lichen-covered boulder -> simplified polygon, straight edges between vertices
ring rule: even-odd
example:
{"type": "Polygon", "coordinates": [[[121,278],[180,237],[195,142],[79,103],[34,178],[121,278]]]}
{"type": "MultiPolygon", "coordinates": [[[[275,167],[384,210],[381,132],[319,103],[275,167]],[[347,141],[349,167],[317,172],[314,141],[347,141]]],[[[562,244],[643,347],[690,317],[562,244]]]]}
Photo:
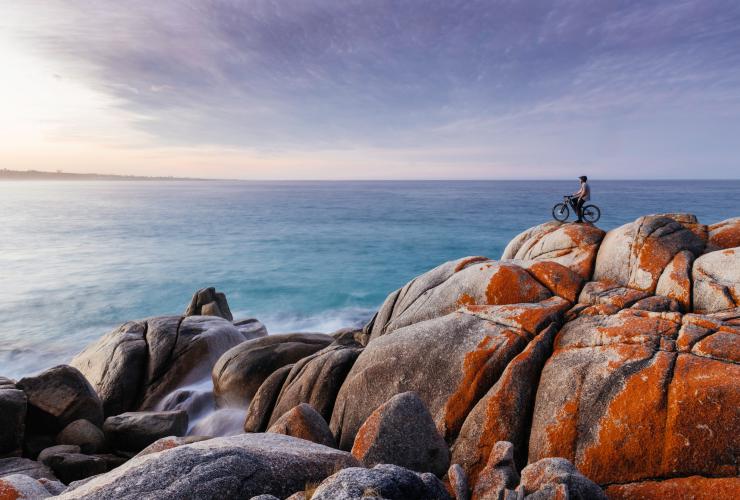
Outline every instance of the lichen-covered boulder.
{"type": "Polygon", "coordinates": [[[250,402],[245,419],[244,426],[244,432],[263,432],[267,429],[270,418],[273,412],[274,406],[285,380],[292,369],[293,364],[289,364],[276,370],[262,383],[250,402]]]}
{"type": "Polygon", "coordinates": [[[686,250],[677,253],[663,271],[658,280],[656,287],[655,294],[676,300],[680,306],[682,311],[687,312],[691,311],[692,307],[692,283],[691,279],[692,267],[694,260],[694,254],[686,250]]]}
{"type": "Polygon", "coordinates": [[[467,475],[462,467],[458,464],[452,464],[448,470],[447,476],[450,484],[450,488],[452,496],[455,500],[470,500],[470,488],[467,475]]]}
{"type": "Polygon", "coordinates": [[[418,395],[413,392],[406,392],[394,396],[372,413],[359,429],[352,448],[352,454],[366,466],[370,467],[384,463],[394,464],[418,472],[431,472],[440,477],[444,474],[449,466],[449,451],[446,443],[439,434],[431,415],[418,395]]]}
{"type": "Polygon", "coordinates": [[[27,432],[42,434],[55,434],[61,430],[70,423],[78,419],[86,419],[98,426],[103,424],[103,410],[101,401],[93,388],[80,371],[73,367],[65,365],[61,365],[49,369],[37,375],[24,378],[18,381],[17,387],[23,390],[27,398],[28,405],[27,424],[27,432]]]}
{"type": "Polygon", "coordinates": [[[102,400],[106,416],[115,415],[128,411],[154,409],[171,391],[206,378],[219,357],[229,349],[243,342],[248,338],[226,319],[210,316],[165,316],[125,323],[89,346],[72,360],[71,365],[80,370],[91,383],[102,400]]]}
{"type": "Polygon", "coordinates": [[[691,476],[657,481],[643,481],[632,483],[611,485],[606,488],[605,493],[610,500],[619,500],[686,499],[699,500],[736,499],[740,490],[740,477],[715,478],[698,476],[691,476]]]}
{"type": "Polygon", "coordinates": [[[311,496],[312,500],[354,500],[364,498],[380,498],[388,500],[452,500],[441,482],[432,473],[419,474],[391,464],[380,464],[371,469],[359,468],[349,468],[342,470],[328,478],[317,488],[311,496]]]}
{"type": "Polygon", "coordinates": [[[566,224],[555,222],[548,222],[525,231],[512,240],[506,248],[502,256],[502,260],[514,259],[521,260],[552,261],[564,265],[578,274],[585,280],[590,279],[593,271],[593,266],[600,243],[605,234],[603,230],[589,224],[566,224]]]}
{"type": "Polygon", "coordinates": [[[705,252],[709,252],[729,248],[740,247],[740,217],[734,217],[708,226],[708,239],[705,252]]]}
{"type": "Polygon", "coordinates": [[[740,305],[740,247],[706,253],[695,260],[692,271],[693,283],[693,307],[695,312],[709,313],[732,309],[740,305]]]}
{"type": "Polygon", "coordinates": [[[551,296],[551,292],[520,266],[510,263],[503,263],[487,260],[477,257],[470,257],[446,263],[414,279],[398,292],[390,295],[372,322],[370,330],[370,341],[403,327],[451,313],[463,305],[496,305],[535,302],[543,300],[551,296]]]}
{"type": "Polygon", "coordinates": [[[309,405],[305,403],[302,403],[285,413],[266,431],[268,432],[282,434],[291,436],[327,446],[336,447],[334,438],[324,418],[309,405]]]}
{"type": "Polygon", "coordinates": [[[37,500],[51,497],[61,492],[66,487],[56,481],[51,481],[33,478],[24,474],[12,474],[0,478],[0,498],[4,500],[37,500]]]}
{"type": "Polygon", "coordinates": [[[343,345],[333,344],[296,362],[284,382],[275,403],[269,425],[273,425],[283,414],[302,403],[307,403],[327,421],[330,419],[337,394],[346,376],[362,349],[355,345],[343,345]]]}
{"type": "Polygon", "coordinates": [[[494,444],[489,455],[487,463],[477,476],[473,493],[473,498],[477,499],[496,498],[505,498],[507,491],[516,488],[519,483],[520,478],[514,463],[514,447],[511,442],[503,441],[499,441],[494,444]]]}
{"type": "Polygon", "coordinates": [[[599,484],[622,483],[680,475],[728,476],[736,474],[733,455],[740,446],[736,410],[740,405],[740,364],[736,361],[737,345],[738,326],[729,317],[700,317],[668,312],[658,313],[627,309],[613,315],[582,316],[566,324],[556,338],[553,354],[543,368],[538,387],[529,443],[529,462],[556,456],[571,460],[583,474],[599,484]]]}
{"type": "Polygon", "coordinates": [[[145,498],[249,498],[261,494],[271,494],[283,499],[311,483],[316,484],[340,469],[359,466],[358,462],[348,453],[300,439],[278,434],[264,433],[210,439],[134,458],[123,465],[62,494],[58,500],[107,500],[111,498],[130,500],[145,498]]]}
{"type": "Polygon", "coordinates": [[[188,417],[186,412],[180,411],[154,412],[129,412],[107,418],[103,426],[106,438],[112,447],[118,450],[139,452],[159,439],[169,436],[184,436],[188,427],[188,417]]]}
{"type": "Polygon", "coordinates": [[[27,399],[23,390],[15,389],[13,384],[13,388],[0,388],[0,457],[16,454],[19,454],[22,447],[23,439],[25,431],[25,422],[27,410],[27,399]]]}
{"type": "Polygon", "coordinates": [[[661,275],[677,253],[686,250],[695,255],[701,254],[707,241],[696,234],[692,225],[679,222],[682,218],[675,215],[671,216],[651,215],[641,217],[634,222],[626,224],[607,233],[600,245],[596,259],[593,277],[593,281],[610,281],[622,286],[644,291],[653,294],[661,275]]]}
{"type": "Polygon", "coordinates": [[[233,321],[233,317],[224,293],[217,292],[214,287],[199,289],[193,296],[185,311],[184,316],[215,316],[223,318],[229,321],[233,321]]]}
{"type": "Polygon", "coordinates": [[[350,449],[360,427],[373,411],[393,396],[408,391],[413,391],[418,394],[434,418],[438,430],[448,440],[454,439],[468,413],[498,378],[510,360],[519,353],[536,334],[551,323],[559,320],[569,303],[562,298],[553,297],[540,303],[496,306],[469,306],[451,314],[405,327],[372,340],[357,359],[340,390],[334,408],[330,425],[341,449],[350,449]]]}
{"type": "Polygon", "coordinates": [[[316,333],[295,333],[268,336],[241,343],[223,354],[212,369],[212,377],[217,407],[231,406],[245,408],[266,378],[278,369],[288,364],[292,364],[330,345],[334,340],[332,336],[316,333]]]}

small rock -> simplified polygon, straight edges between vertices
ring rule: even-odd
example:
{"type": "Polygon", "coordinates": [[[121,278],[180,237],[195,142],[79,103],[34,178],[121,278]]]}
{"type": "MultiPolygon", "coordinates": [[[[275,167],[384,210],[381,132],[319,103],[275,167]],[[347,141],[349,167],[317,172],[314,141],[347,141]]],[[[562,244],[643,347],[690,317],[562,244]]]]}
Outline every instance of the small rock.
{"type": "Polygon", "coordinates": [[[60,365],[47,370],[38,375],[21,379],[16,385],[24,391],[28,399],[28,410],[27,423],[29,432],[44,434],[56,434],[70,423],[78,419],[86,419],[96,425],[102,425],[103,419],[103,413],[102,404],[95,391],[79,370],[68,365],[60,365]]]}
{"type": "Polygon", "coordinates": [[[186,433],[188,425],[187,412],[181,411],[157,412],[130,412],[107,418],[103,426],[103,430],[110,444],[114,449],[128,451],[139,451],[161,438],[169,436],[182,436],[186,433]]]}
{"type": "Polygon", "coordinates": [[[473,493],[474,498],[499,498],[505,495],[507,489],[514,489],[519,482],[519,474],[517,473],[514,461],[514,447],[511,442],[503,441],[499,441],[494,445],[486,465],[481,471],[478,476],[473,493]]]}
{"type": "Polygon", "coordinates": [[[25,422],[27,410],[27,399],[23,391],[11,388],[10,384],[0,385],[0,456],[15,454],[20,454],[22,446],[25,429],[25,422]]]}
{"type": "Polygon", "coordinates": [[[42,499],[50,497],[56,493],[51,491],[39,480],[23,474],[12,474],[0,478],[0,497],[4,500],[20,500],[24,499],[33,500],[42,499]]]}
{"type": "MultiPolygon", "coordinates": [[[[571,462],[563,458],[544,458],[525,467],[521,474],[521,483],[527,495],[532,495],[540,490],[563,491],[562,484],[567,490],[567,496],[558,498],[568,498],[576,500],[606,500],[606,496],[601,488],[595,483],[580,473],[571,462]]],[[[550,496],[541,496],[542,499],[556,497],[550,496]]]]}
{"type": "Polygon", "coordinates": [[[79,419],[69,424],[57,435],[56,442],[62,445],[78,445],[83,453],[88,454],[94,454],[104,449],[105,445],[105,437],[102,430],[86,419],[79,419]]]}
{"type": "Polygon", "coordinates": [[[267,431],[273,433],[283,434],[303,439],[327,446],[336,447],[334,438],[325,420],[309,405],[305,403],[301,403],[286,413],[271,426],[267,431]]]}
{"type": "Polygon", "coordinates": [[[445,473],[449,465],[449,451],[447,445],[438,432],[432,418],[423,402],[415,392],[406,392],[393,397],[374,411],[359,429],[351,453],[367,466],[371,467],[377,464],[393,464],[419,472],[433,472],[439,477],[445,473]]]}
{"type": "Polygon", "coordinates": [[[224,293],[216,292],[214,287],[199,289],[193,296],[184,314],[185,316],[208,315],[221,317],[231,322],[233,318],[224,293]]]}
{"type": "Polygon", "coordinates": [[[77,454],[81,452],[80,446],[75,445],[57,445],[44,449],[38,456],[37,461],[42,463],[47,466],[50,466],[52,457],[58,454],[77,454]]]}
{"type": "Polygon", "coordinates": [[[107,472],[107,464],[104,459],[94,456],[76,453],[61,453],[53,455],[49,458],[50,466],[58,478],[66,484],[100,474],[107,472]]]}
{"type": "Polygon", "coordinates": [[[455,500],[470,500],[470,490],[467,475],[462,467],[458,464],[452,464],[448,470],[448,477],[452,491],[453,491],[455,500]]]}

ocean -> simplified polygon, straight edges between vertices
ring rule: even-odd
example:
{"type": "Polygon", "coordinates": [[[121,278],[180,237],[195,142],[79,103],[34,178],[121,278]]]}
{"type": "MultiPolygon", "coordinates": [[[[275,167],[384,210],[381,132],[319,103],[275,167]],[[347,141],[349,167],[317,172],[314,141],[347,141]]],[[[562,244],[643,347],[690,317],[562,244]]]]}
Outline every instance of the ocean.
{"type": "MultiPolygon", "coordinates": [[[[0,375],[18,378],[70,360],[83,347],[126,320],[183,312],[195,290],[212,285],[226,294],[235,318],[258,317],[272,333],[299,331],[330,332],[342,327],[364,324],[389,293],[417,275],[445,261],[470,254],[498,258],[509,240],[524,229],[551,219],[551,207],[579,185],[574,181],[286,182],[194,181],[0,181],[0,375]]],[[[740,181],[602,181],[592,180],[592,202],[602,207],[602,218],[597,225],[608,230],[648,213],[692,212],[705,224],[740,215],[740,181]]]]}

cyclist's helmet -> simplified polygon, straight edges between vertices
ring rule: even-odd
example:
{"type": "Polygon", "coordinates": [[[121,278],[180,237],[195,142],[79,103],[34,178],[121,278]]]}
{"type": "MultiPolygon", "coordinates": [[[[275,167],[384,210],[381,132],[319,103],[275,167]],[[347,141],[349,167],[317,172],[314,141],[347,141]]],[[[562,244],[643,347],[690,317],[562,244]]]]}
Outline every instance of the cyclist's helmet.
{"type": "Polygon", "coordinates": [[[586,182],[587,180],[587,176],[583,175],[585,176],[580,176],[579,178],[582,182],[586,182]]]}

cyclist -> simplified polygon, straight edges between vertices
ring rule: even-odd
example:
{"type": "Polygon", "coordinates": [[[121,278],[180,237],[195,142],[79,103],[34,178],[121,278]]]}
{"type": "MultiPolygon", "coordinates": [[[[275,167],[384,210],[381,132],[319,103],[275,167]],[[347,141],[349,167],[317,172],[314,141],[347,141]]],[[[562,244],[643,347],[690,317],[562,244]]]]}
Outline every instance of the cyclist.
{"type": "Polygon", "coordinates": [[[575,211],[576,211],[578,219],[577,219],[576,223],[582,223],[583,210],[583,206],[585,202],[590,200],[590,188],[587,182],[587,176],[579,176],[580,184],[580,189],[572,195],[575,199],[571,199],[571,202],[575,211]]]}

